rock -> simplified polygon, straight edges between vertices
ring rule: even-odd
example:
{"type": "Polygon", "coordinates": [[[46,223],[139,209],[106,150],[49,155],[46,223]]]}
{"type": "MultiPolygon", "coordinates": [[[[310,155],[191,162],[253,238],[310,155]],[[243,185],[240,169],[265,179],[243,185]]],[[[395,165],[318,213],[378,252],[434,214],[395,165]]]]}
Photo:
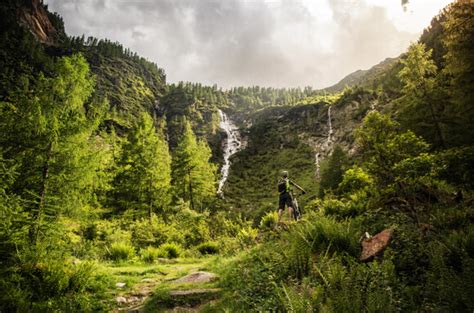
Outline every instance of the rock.
{"type": "Polygon", "coordinates": [[[135,296],[130,297],[127,301],[127,302],[132,303],[139,302],[140,300],[141,299],[135,296]]]}
{"type": "Polygon", "coordinates": [[[214,288],[209,288],[207,289],[200,289],[180,290],[175,290],[170,292],[170,296],[175,297],[192,296],[197,295],[201,295],[212,294],[216,293],[220,291],[220,289],[214,288]]]}
{"type": "Polygon", "coordinates": [[[50,45],[54,44],[57,40],[58,31],[56,30],[48,16],[48,13],[43,6],[42,1],[38,0],[32,0],[28,1],[24,1],[25,4],[20,8],[19,13],[20,20],[31,32],[40,42],[50,45]]]}
{"type": "Polygon", "coordinates": [[[201,304],[218,298],[220,293],[220,289],[214,288],[207,289],[202,289],[180,290],[175,290],[170,292],[170,300],[169,304],[173,307],[182,306],[191,307],[195,307],[201,304]]]}
{"type": "Polygon", "coordinates": [[[118,282],[120,283],[116,283],[116,287],[118,288],[122,288],[125,287],[126,283],[118,282]]]}
{"type": "Polygon", "coordinates": [[[116,302],[119,304],[122,304],[127,303],[127,299],[124,297],[120,296],[116,298],[116,302]]]}
{"type": "Polygon", "coordinates": [[[145,278],[140,281],[142,282],[151,282],[149,283],[154,282],[155,282],[155,280],[151,278],[145,278]]]}
{"type": "Polygon", "coordinates": [[[361,244],[362,246],[362,252],[360,257],[360,261],[367,262],[371,260],[376,256],[380,255],[385,249],[389,244],[392,238],[393,234],[393,229],[386,229],[372,237],[362,240],[361,244]]]}
{"type": "Polygon", "coordinates": [[[181,278],[174,280],[173,283],[205,283],[213,281],[219,278],[216,274],[200,271],[198,272],[192,273],[181,278]]]}

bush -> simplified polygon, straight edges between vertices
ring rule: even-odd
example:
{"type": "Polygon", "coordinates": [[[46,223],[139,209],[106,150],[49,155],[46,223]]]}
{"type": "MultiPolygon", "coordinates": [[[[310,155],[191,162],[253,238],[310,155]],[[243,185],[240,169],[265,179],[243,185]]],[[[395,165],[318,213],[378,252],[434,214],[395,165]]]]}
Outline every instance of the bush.
{"type": "Polygon", "coordinates": [[[161,257],[171,259],[178,258],[181,254],[181,247],[174,243],[165,243],[159,247],[159,257],[161,257]]]}
{"type": "Polygon", "coordinates": [[[217,243],[213,242],[205,242],[207,243],[203,243],[198,246],[197,249],[200,253],[204,255],[207,254],[216,254],[219,252],[219,248],[217,243]]]}
{"type": "Polygon", "coordinates": [[[273,211],[274,212],[269,212],[264,216],[262,218],[260,222],[260,228],[263,230],[273,230],[278,221],[278,216],[277,212],[273,211]]]}
{"type": "Polygon", "coordinates": [[[398,284],[393,263],[389,260],[385,260],[381,263],[377,262],[373,262],[368,264],[361,264],[350,258],[332,257],[332,258],[320,258],[317,265],[321,273],[315,272],[315,276],[319,277],[324,286],[318,297],[314,297],[313,307],[315,311],[330,312],[398,312],[399,304],[399,300],[395,289],[398,284]]]}
{"type": "Polygon", "coordinates": [[[130,225],[131,235],[132,233],[131,239],[133,244],[138,247],[143,248],[150,246],[150,245],[157,246],[169,241],[180,241],[180,239],[175,238],[175,234],[180,233],[171,225],[167,225],[161,218],[160,220],[155,214],[151,219],[147,218],[140,219],[136,221],[130,225]]]}
{"type": "Polygon", "coordinates": [[[108,258],[115,261],[125,260],[129,260],[133,258],[135,256],[135,252],[134,247],[129,244],[129,243],[122,242],[118,242],[116,243],[112,243],[109,249],[108,250],[108,258]]]}
{"type": "Polygon", "coordinates": [[[258,236],[258,230],[249,226],[245,228],[243,228],[240,230],[238,235],[238,239],[242,247],[247,247],[252,245],[255,244],[257,236],[258,236]]]}
{"type": "Polygon", "coordinates": [[[155,247],[149,246],[147,248],[143,249],[140,250],[140,256],[143,261],[147,263],[152,263],[156,261],[159,258],[160,254],[160,249],[155,247]]]}
{"type": "Polygon", "coordinates": [[[84,312],[105,311],[104,302],[100,301],[106,297],[105,293],[106,287],[110,282],[103,280],[110,278],[97,273],[95,264],[87,262],[75,264],[56,259],[45,259],[39,263],[22,263],[14,273],[3,273],[0,282],[1,293],[0,298],[0,311],[5,312],[84,312]]]}

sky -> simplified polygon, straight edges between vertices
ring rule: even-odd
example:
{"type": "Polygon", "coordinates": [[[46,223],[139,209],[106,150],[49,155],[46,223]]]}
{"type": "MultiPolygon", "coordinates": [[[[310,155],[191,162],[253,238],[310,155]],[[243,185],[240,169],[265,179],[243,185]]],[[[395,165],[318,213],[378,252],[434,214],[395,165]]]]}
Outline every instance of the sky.
{"type": "Polygon", "coordinates": [[[407,7],[403,8],[400,0],[44,0],[50,10],[57,12],[63,17],[67,34],[76,36],[81,35],[107,38],[120,43],[164,68],[169,82],[188,81],[229,88],[233,86],[311,87],[322,88],[335,84],[346,75],[360,69],[367,69],[388,57],[394,57],[404,52],[412,42],[416,40],[433,17],[452,0],[410,0],[407,7]]]}

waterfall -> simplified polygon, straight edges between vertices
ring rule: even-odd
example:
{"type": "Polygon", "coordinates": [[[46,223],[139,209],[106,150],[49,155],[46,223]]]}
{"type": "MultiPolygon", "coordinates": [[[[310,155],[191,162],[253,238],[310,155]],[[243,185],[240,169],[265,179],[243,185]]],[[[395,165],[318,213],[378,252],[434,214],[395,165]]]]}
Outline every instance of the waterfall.
{"type": "Polygon", "coordinates": [[[220,121],[220,128],[226,133],[226,137],[222,142],[223,150],[224,164],[222,165],[221,172],[221,177],[219,181],[217,194],[222,194],[222,189],[228,177],[230,166],[231,165],[230,158],[231,156],[241,150],[242,144],[241,137],[238,128],[228,117],[224,112],[219,109],[220,121]]]}
{"type": "Polygon", "coordinates": [[[322,154],[323,152],[324,154],[325,155],[329,155],[333,142],[333,133],[334,131],[332,127],[331,112],[331,106],[328,106],[328,110],[327,112],[328,116],[328,120],[327,124],[328,132],[326,141],[321,143],[316,151],[318,151],[315,155],[316,177],[318,180],[320,177],[320,165],[322,154]]]}
{"type": "Polygon", "coordinates": [[[316,172],[316,176],[319,180],[320,176],[320,153],[316,153],[315,158],[316,172]]]}
{"type": "Polygon", "coordinates": [[[329,106],[328,109],[328,133],[327,144],[329,149],[329,146],[332,142],[332,137],[333,131],[331,117],[331,106],[329,106]]]}

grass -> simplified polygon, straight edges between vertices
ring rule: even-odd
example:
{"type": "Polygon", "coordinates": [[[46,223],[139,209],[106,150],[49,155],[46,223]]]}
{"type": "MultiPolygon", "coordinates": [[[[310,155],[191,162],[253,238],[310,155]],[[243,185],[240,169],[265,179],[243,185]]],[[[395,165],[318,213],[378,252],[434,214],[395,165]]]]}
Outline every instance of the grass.
{"type": "MultiPolygon", "coordinates": [[[[121,296],[126,297],[146,286],[152,288],[153,293],[147,301],[146,307],[151,308],[166,307],[172,304],[170,297],[170,292],[174,290],[186,290],[198,288],[203,289],[216,288],[216,282],[198,284],[188,283],[180,283],[178,284],[171,282],[177,279],[197,271],[207,271],[220,274],[229,260],[219,256],[209,256],[200,258],[180,258],[172,260],[160,260],[155,264],[126,262],[118,263],[110,262],[101,264],[99,270],[111,276],[110,284],[108,292],[110,297],[114,299],[121,296]],[[117,288],[116,283],[125,283],[124,288],[117,288]],[[143,281],[145,279],[153,279],[149,280],[143,281]]],[[[117,304],[111,303],[111,307],[117,304]]],[[[194,298],[193,303],[197,302],[194,298]]]]}

